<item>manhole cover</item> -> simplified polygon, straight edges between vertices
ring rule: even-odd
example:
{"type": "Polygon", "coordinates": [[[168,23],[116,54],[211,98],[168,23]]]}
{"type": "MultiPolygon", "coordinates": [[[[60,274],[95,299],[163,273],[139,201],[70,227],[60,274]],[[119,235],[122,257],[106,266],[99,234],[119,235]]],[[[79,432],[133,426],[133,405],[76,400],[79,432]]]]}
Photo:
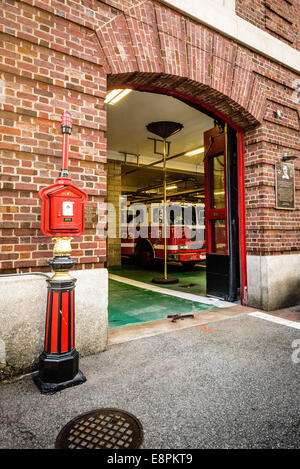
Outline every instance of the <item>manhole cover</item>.
{"type": "Polygon", "coordinates": [[[56,440],[55,449],[132,449],[139,448],[143,439],[143,434],[142,425],[136,417],[129,413],[118,409],[110,408],[101,408],[80,415],[69,422],[62,428],[56,440]]]}

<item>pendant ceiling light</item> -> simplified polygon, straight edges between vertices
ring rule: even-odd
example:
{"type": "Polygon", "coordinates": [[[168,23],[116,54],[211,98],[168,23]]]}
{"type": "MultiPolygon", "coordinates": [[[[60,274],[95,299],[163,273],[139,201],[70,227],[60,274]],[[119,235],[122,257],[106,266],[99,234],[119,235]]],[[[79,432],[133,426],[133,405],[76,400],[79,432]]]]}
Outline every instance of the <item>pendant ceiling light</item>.
{"type": "Polygon", "coordinates": [[[183,126],[182,124],[170,121],[161,121],[157,122],[153,122],[147,125],[146,127],[148,131],[157,135],[164,139],[166,139],[173,135],[181,130],[182,130],[183,126]]]}

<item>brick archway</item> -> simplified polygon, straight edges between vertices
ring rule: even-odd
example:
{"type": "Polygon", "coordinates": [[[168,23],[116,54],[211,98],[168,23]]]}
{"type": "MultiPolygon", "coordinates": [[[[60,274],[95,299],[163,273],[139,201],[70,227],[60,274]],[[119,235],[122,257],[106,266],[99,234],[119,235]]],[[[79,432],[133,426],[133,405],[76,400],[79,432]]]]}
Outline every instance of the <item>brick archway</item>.
{"type": "Polygon", "coordinates": [[[108,78],[108,88],[149,86],[159,88],[166,88],[194,97],[218,111],[242,129],[247,129],[261,124],[265,110],[266,102],[261,83],[257,74],[257,61],[254,53],[203,25],[159,3],[144,0],[131,7],[130,2],[121,10],[111,12],[111,19],[95,30],[102,57],[101,61],[108,78]]]}
{"type": "Polygon", "coordinates": [[[190,80],[187,78],[164,74],[146,73],[132,72],[134,73],[128,73],[112,75],[108,75],[107,80],[107,86],[108,90],[120,88],[131,88],[143,91],[153,91],[157,93],[167,94],[179,99],[193,103],[200,109],[208,113],[221,118],[228,122],[237,130],[248,130],[260,124],[258,119],[243,107],[229,97],[206,85],[190,80]]]}

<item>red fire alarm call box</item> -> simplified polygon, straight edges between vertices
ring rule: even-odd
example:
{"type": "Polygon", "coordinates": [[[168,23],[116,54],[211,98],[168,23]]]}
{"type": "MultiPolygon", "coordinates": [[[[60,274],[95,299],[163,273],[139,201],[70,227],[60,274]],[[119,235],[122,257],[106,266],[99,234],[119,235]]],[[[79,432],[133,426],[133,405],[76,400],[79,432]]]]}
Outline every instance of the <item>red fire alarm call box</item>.
{"type": "Polygon", "coordinates": [[[62,162],[62,168],[56,184],[40,189],[39,196],[42,201],[41,216],[41,230],[46,236],[67,237],[81,236],[84,231],[84,207],[87,200],[87,194],[72,183],[68,169],[68,154],[69,138],[72,128],[72,120],[70,112],[63,112],[61,125],[63,137],[62,162]]]}
{"type": "Polygon", "coordinates": [[[42,201],[41,218],[41,231],[47,236],[79,236],[83,234],[84,230],[84,206],[87,200],[87,194],[76,186],[74,186],[69,178],[58,178],[57,183],[42,189],[38,194],[42,201]]]}

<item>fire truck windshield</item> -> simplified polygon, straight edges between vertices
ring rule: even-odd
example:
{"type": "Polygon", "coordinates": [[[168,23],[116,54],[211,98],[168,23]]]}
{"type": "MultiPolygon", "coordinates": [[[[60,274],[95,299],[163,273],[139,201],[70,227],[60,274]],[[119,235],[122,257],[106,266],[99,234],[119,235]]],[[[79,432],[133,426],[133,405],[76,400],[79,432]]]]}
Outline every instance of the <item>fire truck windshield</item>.
{"type": "MultiPolygon", "coordinates": [[[[167,205],[166,209],[167,217],[167,222],[169,226],[187,226],[204,225],[204,204],[180,204],[172,203],[167,205]]],[[[164,209],[162,205],[153,209],[153,216],[152,221],[155,223],[162,223],[163,219],[163,215],[164,209]]]]}
{"type": "Polygon", "coordinates": [[[190,205],[183,206],[174,204],[167,207],[167,219],[170,226],[177,225],[187,226],[196,225],[197,220],[196,219],[196,211],[194,206],[190,205]]]}
{"type": "MultiPolygon", "coordinates": [[[[166,209],[167,222],[168,226],[195,226],[203,228],[204,226],[204,204],[200,203],[199,204],[171,202],[167,204],[166,209]]],[[[164,212],[164,208],[163,204],[144,205],[137,203],[133,203],[127,210],[127,225],[145,225],[152,224],[156,225],[163,224],[164,212]]]]}

